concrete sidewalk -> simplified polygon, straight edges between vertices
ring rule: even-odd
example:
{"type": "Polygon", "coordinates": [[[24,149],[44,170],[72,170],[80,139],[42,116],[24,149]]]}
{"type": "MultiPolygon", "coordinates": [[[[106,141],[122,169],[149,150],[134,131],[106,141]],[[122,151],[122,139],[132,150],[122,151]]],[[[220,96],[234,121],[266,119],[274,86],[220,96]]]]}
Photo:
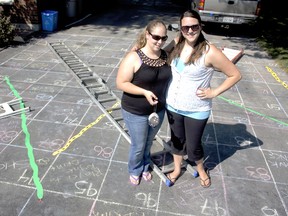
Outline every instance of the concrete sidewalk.
{"type": "MultiPolygon", "coordinates": [[[[75,78],[65,63],[58,58],[47,43],[62,41],[95,73],[102,78],[118,97],[122,93],[115,88],[115,80],[120,61],[133,44],[137,35],[151,19],[158,17],[164,19],[167,24],[178,22],[179,14],[144,8],[140,9],[133,8],[105,13],[100,16],[92,16],[68,29],[32,38],[28,43],[5,49],[0,52],[0,104],[15,99],[15,91],[21,96],[26,107],[30,107],[31,111],[21,115],[0,119],[0,216],[52,216],[129,216],[200,215],[231,216],[245,215],[250,216],[271,215],[284,216],[288,214],[288,143],[287,139],[288,123],[287,76],[269,56],[258,47],[253,38],[237,37],[228,37],[206,34],[207,39],[218,46],[244,50],[245,54],[236,64],[242,72],[243,79],[233,88],[214,100],[213,111],[205,131],[203,142],[207,158],[205,165],[210,171],[212,185],[207,189],[201,188],[199,178],[193,178],[190,173],[184,170],[182,175],[173,187],[167,187],[155,173],[151,182],[142,181],[139,186],[135,187],[128,183],[127,162],[129,144],[111,122],[105,117],[100,117],[103,113],[75,78]],[[63,150],[58,154],[54,154],[58,149],[63,150]],[[30,140],[26,137],[29,131],[30,140]],[[7,84],[7,77],[11,85],[7,84]],[[38,168],[38,175],[34,170],[38,168]]],[[[159,135],[165,140],[169,141],[169,131],[165,120],[159,135]]],[[[221,73],[215,73],[212,85],[222,82],[224,77],[221,73]]],[[[161,164],[170,155],[160,155],[157,161],[161,164]]],[[[168,31],[168,43],[177,33],[168,31]]]]}

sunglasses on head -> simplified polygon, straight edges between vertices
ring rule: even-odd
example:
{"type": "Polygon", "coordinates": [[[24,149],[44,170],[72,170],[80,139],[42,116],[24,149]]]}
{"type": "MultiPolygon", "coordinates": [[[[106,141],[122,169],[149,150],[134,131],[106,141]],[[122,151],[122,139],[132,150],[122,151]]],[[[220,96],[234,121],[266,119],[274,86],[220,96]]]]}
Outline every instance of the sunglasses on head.
{"type": "Polygon", "coordinates": [[[158,35],[154,35],[149,32],[148,32],[154,40],[159,41],[161,38],[162,41],[166,41],[168,38],[168,36],[167,35],[162,37],[158,35]]]}
{"type": "Polygon", "coordinates": [[[182,26],[181,29],[182,32],[187,33],[188,33],[188,32],[191,27],[192,31],[198,31],[200,29],[200,25],[198,24],[196,25],[186,26],[182,26]]]}

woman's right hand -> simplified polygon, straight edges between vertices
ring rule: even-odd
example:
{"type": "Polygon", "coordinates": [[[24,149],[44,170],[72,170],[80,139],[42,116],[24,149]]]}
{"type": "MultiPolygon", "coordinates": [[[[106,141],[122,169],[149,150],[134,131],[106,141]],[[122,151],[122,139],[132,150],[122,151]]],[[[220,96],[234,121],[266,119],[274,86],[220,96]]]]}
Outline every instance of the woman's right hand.
{"type": "Polygon", "coordinates": [[[153,92],[146,90],[144,93],[144,95],[148,101],[151,106],[153,106],[157,104],[158,103],[158,99],[157,97],[153,92]]]}

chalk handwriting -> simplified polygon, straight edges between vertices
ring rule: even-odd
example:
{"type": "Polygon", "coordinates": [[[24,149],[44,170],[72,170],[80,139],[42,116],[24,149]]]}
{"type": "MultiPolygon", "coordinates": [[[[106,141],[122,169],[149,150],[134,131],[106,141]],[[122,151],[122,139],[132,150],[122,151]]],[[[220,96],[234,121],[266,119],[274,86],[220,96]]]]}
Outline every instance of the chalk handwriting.
{"type": "Polygon", "coordinates": [[[30,83],[34,83],[38,80],[34,78],[35,79],[31,78],[27,78],[23,81],[26,82],[30,83]]]}
{"type": "Polygon", "coordinates": [[[267,216],[279,216],[279,214],[278,214],[276,209],[271,209],[266,206],[264,206],[261,210],[264,215],[267,216]]]}
{"type": "Polygon", "coordinates": [[[234,137],[234,138],[239,146],[243,147],[248,146],[254,143],[249,139],[249,140],[246,140],[245,138],[238,136],[234,137]]]}
{"type": "Polygon", "coordinates": [[[63,170],[63,172],[68,179],[72,179],[72,180],[84,178],[91,176],[94,177],[98,177],[103,175],[103,174],[100,169],[93,164],[94,163],[86,164],[87,165],[80,163],[80,161],[76,159],[75,159],[62,164],[54,165],[56,166],[51,167],[51,170],[63,170]]]}
{"type": "MultiPolygon", "coordinates": [[[[175,204],[176,204],[178,208],[183,208],[184,206],[188,208],[191,206],[191,202],[190,204],[189,200],[187,200],[181,196],[178,196],[177,199],[177,201],[173,199],[175,198],[169,198],[172,199],[175,204]]],[[[193,192],[192,195],[194,195],[193,192]]]]}
{"type": "Polygon", "coordinates": [[[246,124],[248,121],[248,119],[247,118],[239,117],[234,117],[233,119],[237,121],[238,123],[242,123],[246,124]]]}
{"type": "Polygon", "coordinates": [[[108,121],[106,123],[105,121],[105,126],[107,126],[107,128],[111,128],[111,129],[115,127],[112,122],[108,121]]]}
{"type": "Polygon", "coordinates": [[[63,120],[63,123],[70,124],[77,124],[78,122],[78,118],[77,117],[73,119],[69,119],[71,118],[69,116],[65,116],[67,117],[63,120]]]}
{"type": "Polygon", "coordinates": [[[11,141],[17,136],[18,132],[16,131],[0,131],[0,141],[4,143],[6,143],[11,141]]]}
{"type": "Polygon", "coordinates": [[[210,205],[208,205],[208,200],[206,199],[204,204],[201,207],[200,205],[201,209],[201,213],[204,215],[215,216],[226,216],[227,214],[226,210],[224,208],[220,207],[217,201],[214,201],[214,203],[210,205]]]}
{"type": "Polygon", "coordinates": [[[278,168],[288,168],[288,156],[287,154],[283,154],[276,152],[269,152],[268,157],[269,155],[268,161],[271,166],[278,168]]]}
{"type": "MultiPolygon", "coordinates": [[[[60,123],[73,124],[77,124],[78,122],[78,117],[77,117],[73,119],[70,116],[78,114],[72,109],[61,109],[63,110],[58,110],[56,114],[54,115],[57,116],[63,116],[65,117],[63,121],[62,122],[57,120],[56,123],[60,123]]],[[[61,118],[56,118],[59,119],[61,118]]]]}
{"type": "Polygon", "coordinates": [[[32,86],[29,90],[29,92],[33,93],[34,92],[39,92],[37,91],[48,93],[54,93],[55,91],[55,87],[51,86],[32,86]]]}
{"type": "Polygon", "coordinates": [[[16,169],[20,169],[18,170],[22,169],[29,168],[29,162],[28,160],[24,160],[22,161],[14,161],[10,163],[6,162],[0,164],[0,170],[8,170],[9,168],[16,169]]]}
{"type": "MultiPolygon", "coordinates": [[[[20,160],[18,161],[13,161],[9,163],[8,162],[0,163],[0,171],[3,170],[8,170],[9,168],[19,170],[26,169],[30,167],[29,160],[20,160]]],[[[43,165],[47,165],[48,164],[50,160],[47,158],[40,158],[42,159],[37,159],[36,161],[39,166],[43,165]]]]}
{"type": "Polygon", "coordinates": [[[280,106],[277,104],[267,104],[267,107],[270,109],[277,110],[281,110],[280,106]]]}
{"type": "Polygon", "coordinates": [[[263,92],[262,90],[263,94],[270,95],[270,92],[267,90],[263,90],[263,92]]]}
{"type": "Polygon", "coordinates": [[[83,195],[90,197],[94,197],[93,196],[97,195],[98,192],[97,189],[96,189],[92,187],[94,185],[91,183],[89,183],[85,181],[79,181],[75,183],[75,186],[77,189],[78,190],[73,193],[83,195]]]}
{"type": "Polygon", "coordinates": [[[40,141],[39,147],[49,150],[53,150],[54,151],[60,148],[61,148],[61,147],[65,142],[65,141],[60,139],[50,140],[48,137],[46,140],[42,141],[40,141]]]}
{"type": "Polygon", "coordinates": [[[77,101],[77,104],[81,104],[79,105],[85,104],[92,105],[92,103],[91,99],[85,98],[87,99],[82,99],[77,101]]]}
{"type": "Polygon", "coordinates": [[[69,81],[70,80],[55,80],[54,83],[54,85],[66,86],[69,81]]]}
{"type": "Polygon", "coordinates": [[[97,156],[100,156],[106,158],[110,158],[112,156],[113,150],[112,148],[108,147],[104,147],[104,148],[101,146],[96,146],[95,145],[94,150],[97,154],[97,156]]]}
{"type": "Polygon", "coordinates": [[[12,128],[18,128],[19,122],[19,120],[11,120],[5,125],[11,129],[12,128]]]}
{"type": "Polygon", "coordinates": [[[253,178],[257,179],[261,179],[262,180],[267,181],[271,180],[271,177],[268,172],[265,168],[256,168],[252,166],[247,166],[249,167],[245,167],[245,169],[248,175],[253,178]]]}
{"type": "Polygon", "coordinates": [[[148,194],[144,193],[137,193],[136,195],[136,199],[142,201],[142,205],[145,207],[150,208],[155,208],[157,206],[157,202],[156,199],[151,198],[151,193],[148,194]]]}
{"type": "Polygon", "coordinates": [[[113,67],[113,68],[117,66],[114,64],[107,64],[104,66],[109,67],[113,67]]]}
{"type": "Polygon", "coordinates": [[[34,185],[32,175],[26,176],[25,177],[27,170],[26,168],[24,171],[17,181],[18,182],[28,183],[26,184],[28,185],[34,185]]]}
{"type": "Polygon", "coordinates": [[[262,79],[253,77],[253,82],[256,82],[259,83],[264,81],[262,79]]]}
{"type": "Polygon", "coordinates": [[[36,99],[42,101],[48,101],[53,99],[53,96],[42,93],[41,94],[37,94],[35,98],[36,99]]]}

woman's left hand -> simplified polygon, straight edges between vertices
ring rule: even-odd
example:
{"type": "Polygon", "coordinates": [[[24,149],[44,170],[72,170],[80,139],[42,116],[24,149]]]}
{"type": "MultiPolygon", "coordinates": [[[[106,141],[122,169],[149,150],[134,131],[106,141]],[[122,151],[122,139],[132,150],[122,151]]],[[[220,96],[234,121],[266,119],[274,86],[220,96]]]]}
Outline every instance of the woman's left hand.
{"type": "Polygon", "coordinates": [[[200,99],[204,99],[213,98],[215,97],[213,90],[210,88],[198,88],[196,92],[196,94],[200,99]]]}

